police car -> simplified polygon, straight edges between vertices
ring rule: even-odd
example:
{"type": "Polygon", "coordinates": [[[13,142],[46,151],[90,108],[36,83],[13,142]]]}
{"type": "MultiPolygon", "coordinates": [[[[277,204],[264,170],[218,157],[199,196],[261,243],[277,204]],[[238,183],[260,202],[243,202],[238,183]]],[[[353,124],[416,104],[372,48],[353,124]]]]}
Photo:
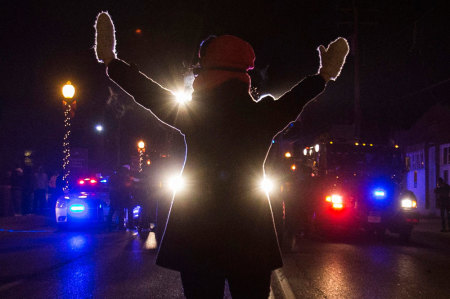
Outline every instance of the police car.
{"type": "Polygon", "coordinates": [[[106,224],[109,211],[109,201],[108,179],[101,177],[83,177],[77,179],[70,187],[70,191],[57,199],[55,210],[55,214],[56,222],[59,228],[65,228],[70,225],[85,224],[102,223],[106,224]]]}

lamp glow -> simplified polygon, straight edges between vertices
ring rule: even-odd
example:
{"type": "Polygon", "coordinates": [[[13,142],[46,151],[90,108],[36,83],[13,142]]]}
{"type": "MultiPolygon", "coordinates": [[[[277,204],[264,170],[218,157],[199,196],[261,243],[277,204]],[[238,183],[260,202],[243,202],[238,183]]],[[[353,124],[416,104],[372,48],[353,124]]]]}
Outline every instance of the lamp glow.
{"type": "Polygon", "coordinates": [[[63,86],[62,91],[64,98],[69,99],[73,98],[75,93],[75,89],[73,85],[72,85],[70,81],[69,81],[63,86]]]}

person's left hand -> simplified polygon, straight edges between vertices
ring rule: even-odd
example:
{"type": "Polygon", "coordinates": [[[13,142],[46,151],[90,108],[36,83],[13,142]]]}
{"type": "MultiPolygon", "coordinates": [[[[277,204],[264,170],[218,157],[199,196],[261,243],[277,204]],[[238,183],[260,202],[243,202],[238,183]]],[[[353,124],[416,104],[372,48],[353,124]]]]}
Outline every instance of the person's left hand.
{"type": "Polygon", "coordinates": [[[322,45],[318,47],[320,62],[319,74],[326,80],[324,81],[335,80],[339,76],[346,59],[346,57],[349,51],[349,46],[347,41],[345,38],[339,37],[328,45],[327,49],[322,45]]]}

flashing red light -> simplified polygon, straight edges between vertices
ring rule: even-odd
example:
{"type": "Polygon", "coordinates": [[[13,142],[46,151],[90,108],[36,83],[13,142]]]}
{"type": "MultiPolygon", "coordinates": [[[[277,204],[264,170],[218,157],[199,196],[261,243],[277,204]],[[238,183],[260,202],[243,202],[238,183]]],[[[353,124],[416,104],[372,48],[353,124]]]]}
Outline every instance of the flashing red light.
{"type": "Polygon", "coordinates": [[[79,180],[78,184],[79,183],[81,185],[82,185],[86,182],[83,180],[79,180]]]}
{"type": "Polygon", "coordinates": [[[90,183],[93,184],[97,183],[97,180],[93,179],[92,180],[91,178],[90,183]]]}
{"type": "Polygon", "coordinates": [[[341,203],[333,203],[332,205],[333,209],[342,209],[343,208],[343,204],[341,203]]]}
{"type": "Polygon", "coordinates": [[[342,209],[343,207],[343,198],[341,195],[335,194],[331,194],[333,195],[326,196],[325,200],[326,202],[330,202],[332,204],[332,208],[335,209],[342,209]]]}

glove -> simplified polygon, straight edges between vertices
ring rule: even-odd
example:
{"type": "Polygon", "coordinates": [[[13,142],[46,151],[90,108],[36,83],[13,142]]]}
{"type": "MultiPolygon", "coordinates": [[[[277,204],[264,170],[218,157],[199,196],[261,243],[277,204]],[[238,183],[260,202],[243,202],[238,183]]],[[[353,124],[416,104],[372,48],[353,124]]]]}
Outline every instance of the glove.
{"type": "Polygon", "coordinates": [[[117,58],[116,51],[115,46],[116,48],[115,30],[114,25],[108,13],[106,12],[101,12],[97,17],[95,25],[96,32],[95,37],[95,51],[97,60],[101,63],[104,62],[107,66],[113,59],[117,58]]]}
{"type": "Polygon", "coordinates": [[[347,41],[345,38],[339,37],[328,45],[326,49],[322,44],[318,47],[320,62],[319,74],[327,81],[332,80],[334,81],[339,75],[344,64],[349,50],[349,46],[347,41]]]}

